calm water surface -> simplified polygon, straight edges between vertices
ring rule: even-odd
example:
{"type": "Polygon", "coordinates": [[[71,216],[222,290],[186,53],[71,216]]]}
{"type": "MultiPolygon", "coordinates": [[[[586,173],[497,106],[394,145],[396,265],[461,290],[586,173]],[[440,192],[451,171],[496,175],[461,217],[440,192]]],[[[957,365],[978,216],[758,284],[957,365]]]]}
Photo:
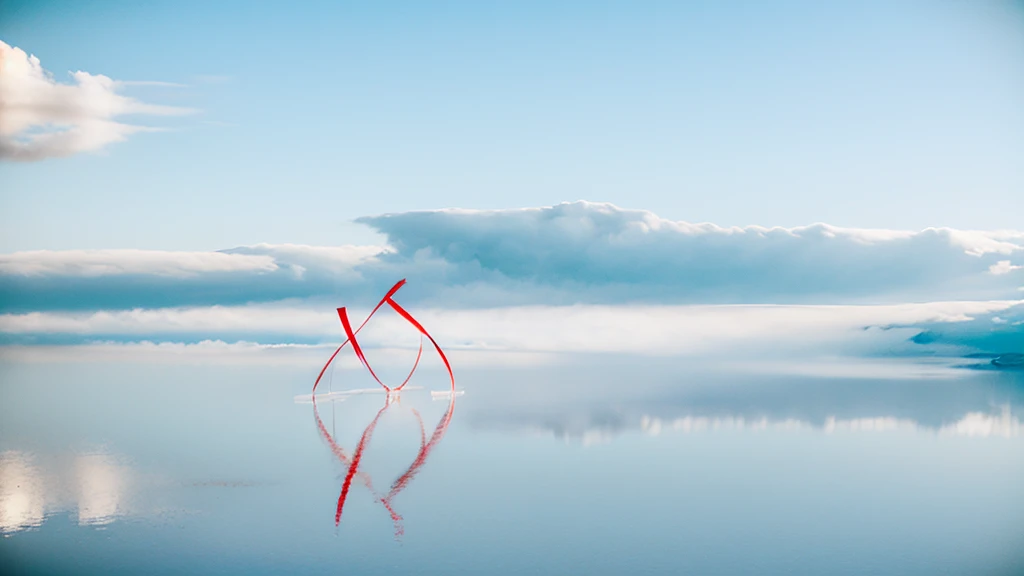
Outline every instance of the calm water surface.
{"type": "MultiPolygon", "coordinates": [[[[666,360],[568,358],[545,367],[472,367],[456,371],[462,395],[454,399],[429,393],[445,389],[446,375],[425,370],[397,400],[369,393],[303,403],[316,363],[249,366],[240,363],[24,362],[9,359],[0,364],[0,557],[4,574],[259,574],[264,573],[451,574],[1024,574],[1024,374],[960,369],[917,375],[893,364],[892,375],[775,375],[666,360]]],[[[368,386],[363,376],[338,370],[331,385],[335,391],[368,386]]]]}

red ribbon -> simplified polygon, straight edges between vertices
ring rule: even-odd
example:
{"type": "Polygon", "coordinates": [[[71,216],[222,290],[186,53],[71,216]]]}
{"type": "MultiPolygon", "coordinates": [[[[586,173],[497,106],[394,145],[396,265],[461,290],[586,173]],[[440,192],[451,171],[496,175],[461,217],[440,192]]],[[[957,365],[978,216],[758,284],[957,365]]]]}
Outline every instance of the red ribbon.
{"type": "Polygon", "coordinates": [[[445,365],[450,378],[452,394],[455,392],[455,382],[452,369],[446,356],[439,345],[421,324],[407,311],[391,298],[407,281],[403,279],[394,285],[378,303],[358,328],[353,330],[345,307],[338,308],[337,312],[346,335],[346,340],[336,349],[322,369],[314,382],[313,389],[314,393],[325,372],[345,345],[351,342],[353,350],[362,364],[376,381],[388,392],[399,391],[408,383],[418,366],[422,353],[422,337],[429,339],[445,365]],[[409,374],[401,384],[393,389],[382,382],[368,362],[356,337],[359,332],[385,303],[420,332],[421,336],[421,341],[416,360],[409,374]]]}
{"type": "Polygon", "coordinates": [[[335,456],[348,467],[335,510],[335,524],[338,525],[354,478],[359,475],[366,486],[387,511],[395,524],[396,538],[403,533],[402,518],[392,507],[392,501],[409,483],[425,463],[430,453],[444,436],[453,415],[455,399],[455,382],[451,365],[438,343],[418,321],[391,297],[407,282],[404,278],[393,286],[358,327],[353,330],[345,307],[338,308],[337,312],[347,339],[335,350],[319,373],[313,385],[313,404],[314,416],[319,431],[329,444],[335,456]],[[409,382],[416,370],[421,359],[423,350],[423,337],[427,338],[432,344],[446,367],[451,382],[451,395],[448,408],[428,441],[418,412],[416,416],[421,426],[421,447],[415,459],[409,467],[392,485],[386,495],[382,496],[376,492],[368,475],[359,472],[359,466],[364,452],[369,444],[378,421],[391,404],[390,396],[363,433],[350,459],[327,430],[318,414],[315,395],[316,388],[326,372],[342,349],[351,342],[354,353],[371,375],[387,392],[400,391],[409,382]],[[359,332],[385,303],[410,324],[420,333],[420,342],[416,359],[407,377],[394,389],[382,382],[369,363],[356,337],[359,332]]]}

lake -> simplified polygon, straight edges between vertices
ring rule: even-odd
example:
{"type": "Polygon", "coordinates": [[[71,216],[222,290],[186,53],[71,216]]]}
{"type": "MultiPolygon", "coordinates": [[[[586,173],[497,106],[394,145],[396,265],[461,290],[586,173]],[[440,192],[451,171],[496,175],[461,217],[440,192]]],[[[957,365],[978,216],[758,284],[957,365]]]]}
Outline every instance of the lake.
{"type": "Polygon", "coordinates": [[[304,399],[322,362],[321,356],[287,352],[254,364],[224,355],[197,359],[65,356],[59,349],[0,355],[0,558],[7,574],[784,574],[1024,574],[1024,372],[966,368],[934,360],[885,359],[779,366],[619,355],[572,355],[518,362],[454,362],[459,394],[446,394],[447,376],[436,364],[424,367],[397,398],[378,393],[365,373],[343,367],[332,373],[315,405],[304,399]]]}

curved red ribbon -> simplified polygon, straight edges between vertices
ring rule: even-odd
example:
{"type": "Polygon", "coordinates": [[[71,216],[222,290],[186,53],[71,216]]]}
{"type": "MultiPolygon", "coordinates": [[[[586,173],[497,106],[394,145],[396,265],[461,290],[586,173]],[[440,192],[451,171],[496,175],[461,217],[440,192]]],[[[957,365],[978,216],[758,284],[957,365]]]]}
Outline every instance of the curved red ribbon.
{"type": "Polygon", "coordinates": [[[401,523],[403,518],[392,508],[392,501],[409,483],[425,463],[431,451],[444,436],[453,415],[455,399],[455,383],[453,371],[448,359],[437,342],[415,318],[391,297],[407,282],[403,278],[393,286],[358,327],[353,329],[345,307],[338,308],[337,312],[347,339],[334,351],[319,373],[313,385],[313,408],[318,430],[327,441],[336,457],[348,466],[335,511],[335,525],[339,524],[343,510],[353,479],[358,475],[377,500],[385,507],[394,522],[396,538],[404,532],[401,523]],[[421,446],[417,456],[409,467],[392,485],[387,495],[382,496],[374,489],[369,476],[358,471],[363,454],[369,444],[378,421],[391,404],[391,395],[364,431],[350,459],[326,429],[317,410],[315,392],[325,373],[342,349],[351,342],[354,353],[371,375],[388,393],[402,390],[411,379],[421,359],[423,350],[423,336],[431,342],[444,364],[449,375],[451,387],[451,395],[447,410],[428,441],[418,412],[414,411],[420,424],[421,446]],[[392,388],[383,383],[368,362],[356,336],[385,303],[420,332],[420,343],[415,361],[407,377],[397,387],[392,388]]]}
{"type": "Polygon", "coordinates": [[[399,391],[409,382],[418,366],[422,353],[422,337],[429,339],[445,365],[450,378],[452,394],[455,392],[455,381],[451,366],[446,356],[439,345],[422,325],[407,311],[391,298],[406,283],[406,279],[402,279],[394,285],[378,303],[358,328],[353,330],[345,307],[338,308],[337,312],[347,338],[332,354],[318,375],[314,383],[312,391],[314,393],[325,372],[345,345],[351,342],[353,350],[363,366],[367,369],[373,378],[388,392],[399,391]],[[421,340],[416,360],[409,374],[401,384],[394,388],[389,387],[380,380],[366,358],[357,340],[356,335],[385,303],[420,332],[421,340]]]}

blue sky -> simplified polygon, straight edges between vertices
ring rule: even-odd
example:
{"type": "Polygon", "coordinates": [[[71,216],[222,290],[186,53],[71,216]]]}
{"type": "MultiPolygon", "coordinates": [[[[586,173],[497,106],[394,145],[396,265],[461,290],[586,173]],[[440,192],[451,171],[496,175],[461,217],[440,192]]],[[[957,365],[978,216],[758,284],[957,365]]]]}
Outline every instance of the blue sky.
{"type": "Polygon", "coordinates": [[[136,134],[97,153],[0,165],[0,250],[95,248],[206,250],[265,242],[328,245],[381,241],[368,228],[347,223],[364,215],[445,207],[496,208],[549,205],[582,198],[653,211],[663,218],[726,225],[794,226],[822,221],[841,226],[919,229],[930,226],[989,229],[1020,228],[1024,191],[1024,10],[1018,2],[980,1],[967,3],[903,0],[894,2],[559,3],[330,3],[84,2],[6,1],[0,9],[0,40],[33,54],[62,82],[76,69],[121,80],[172,81],[186,86],[127,86],[125,92],[145,102],[197,109],[191,116],[123,119],[171,131],[136,134]]]}
{"type": "MultiPolygon", "coordinates": [[[[4,2],[0,20],[0,344],[96,344],[222,347],[319,345],[339,338],[335,306],[363,310],[402,277],[410,281],[400,296],[448,344],[472,354],[637,351],[665,354],[852,354],[1011,354],[1024,343],[1024,4],[1002,0],[852,2],[655,2],[475,3],[4,2]]],[[[386,324],[370,345],[391,346],[402,328],[386,324]]]]}

